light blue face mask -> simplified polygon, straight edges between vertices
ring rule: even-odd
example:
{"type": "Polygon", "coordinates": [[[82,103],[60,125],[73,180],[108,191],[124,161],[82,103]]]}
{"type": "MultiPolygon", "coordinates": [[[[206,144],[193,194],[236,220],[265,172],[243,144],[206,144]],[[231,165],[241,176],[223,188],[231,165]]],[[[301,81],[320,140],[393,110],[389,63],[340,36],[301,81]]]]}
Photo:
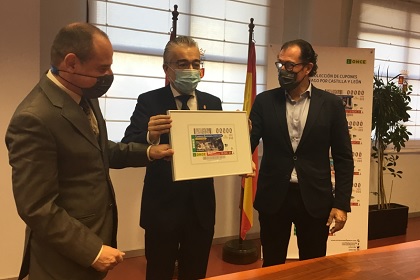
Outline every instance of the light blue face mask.
{"type": "Polygon", "coordinates": [[[175,81],[173,81],[175,87],[179,92],[180,94],[184,95],[188,95],[192,93],[196,88],[198,83],[201,81],[200,72],[199,70],[193,69],[174,69],[175,75],[175,81]]]}

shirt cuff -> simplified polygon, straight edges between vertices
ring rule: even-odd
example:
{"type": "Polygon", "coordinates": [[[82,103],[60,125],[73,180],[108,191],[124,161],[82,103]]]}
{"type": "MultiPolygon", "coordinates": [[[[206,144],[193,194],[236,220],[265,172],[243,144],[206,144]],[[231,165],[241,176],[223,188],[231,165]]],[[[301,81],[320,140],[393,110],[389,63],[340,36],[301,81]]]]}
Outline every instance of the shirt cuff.
{"type": "Polygon", "coordinates": [[[149,130],[147,133],[147,142],[152,145],[156,145],[160,144],[160,136],[159,139],[157,141],[153,142],[150,140],[149,135],[149,130]]]}
{"type": "Polygon", "coordinates": [[[94,261],[93,261],[91,265],[93,265],[99,258],[101,254],[103,249],[103,245],[102,245],[100,250],[97,256],[94,261]]]}
{"type": "Polygon", "coordinates": [[[148,145],[147,152],[147,156],[149,161],[153,161],[153,160],[150,156],[150,150],[152,146],[151,144],[149,147],[148,145]]]}

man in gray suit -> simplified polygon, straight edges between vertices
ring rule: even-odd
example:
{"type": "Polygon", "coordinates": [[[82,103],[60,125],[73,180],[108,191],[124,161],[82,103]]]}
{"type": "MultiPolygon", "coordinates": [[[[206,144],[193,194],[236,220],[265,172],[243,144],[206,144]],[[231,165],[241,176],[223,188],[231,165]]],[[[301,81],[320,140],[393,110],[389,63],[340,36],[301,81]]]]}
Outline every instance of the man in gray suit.
{"type": "Polygon", "coordinates": [[[101,279],[105,277],[106,272],[123,260],[124,253],[116,249],[117,213],[114,192],[109,173],[109,168],[119,168],[144,166],[152,159],[159,159],[171,156],[173,152],[168,145],[151,146],[133,143],[115,143],[108,140],[105,122],[101,114],[97,98],[104,94],[112,84],[113,74],[111,69],[113,50],[107,35],[99,29],[87,23],[73,23],[61,29],[54,40],[51,50],[51,69],[39,82],[18,107],[11,120],[6,135],[6,144],[9,151],[9,161],[12,168],[13,191],[19,215],[27,225],[24,258],[19,279],[23,279],[29,272],[30,280],[67,279],[101,279]]]}

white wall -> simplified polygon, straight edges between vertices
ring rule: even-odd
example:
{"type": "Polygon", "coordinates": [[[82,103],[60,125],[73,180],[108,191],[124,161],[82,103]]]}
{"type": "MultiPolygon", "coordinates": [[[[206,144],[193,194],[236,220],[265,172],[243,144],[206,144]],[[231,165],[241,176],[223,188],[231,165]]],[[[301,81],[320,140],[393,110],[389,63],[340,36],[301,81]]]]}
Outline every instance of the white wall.
{"type": "Polygon", "coordinates": [[[399,154],[400,158],[398,160],[396,168],[398,170],[402,170],[403,172],[401,180],[390,175],[385,177],[384,182],[389,189],[393,180],[393,185],[392,192],[391,201],[399,204],[403,204],[409,206],[409,213],[415,214],[417,217],[420,213],[420,190],[419,185],[420,157],[420,153],[418,149],[417,152],[413,153],[407,152],[399,154]]]}
{"type": "MultiPolygon", "coordinates": [[[[0,76],[0,83],[2,87],[0,110],[0,135],[3,139],[10,118],[16,106],[37,82],[41,74],[47,69],[49,62],[48,52],[53,37],[60,27],[72,21],[85,19],[84,6],[85,0],[2,0],[0,7],[0,76]]],[[[270,37],[272,43],[280,44],[285,40],[303,38],[315,45],[324,46],[347,46],[348,20],[351,7],[351,0],[273,0],[273,8],[270,15],[272,29],[270,37]]],[[[0,168],[2,172],[0,179],[0,223],[1,227],[0,250],[0,280],[18,276],[23,246],[24,226],[16,212],[11,189],[11,170],[8,164],[6,147],[3,143],[0,147],[0,168]]],[[[138,227],[141,194],[144,168],[123,170],[112,170],[111,174],[116,191],[120,219],[118,241],[121,250],[135,250],[144,248],[143,230],[138,227]]],[[[240,181],[238,176],[215,178],[217,206],[215,238],[237,236],[239,229],[239,208],[240,181]]],[[[404,178],[398,182],[398,190],[394,187],[394,199],[410,206],[410,212],[419,211],[419,190],[415,188],[418,178],[415,173],[419,168],[418,154],[403,156],[400,164],[404,171],[404,178]]],[[[250,233],[259,232],[258,216],[254,211],[255,224],[250,233]]],[[[269,60],[269,64],[275,63],[269,60]]]]}
{"type": "Polygon", "coordinates": [[[37,81],[39,76],[39,1],[32,1],[14,0],[6,4],[2,1],[0,9],[0,41],[0,81],[1,89],[0,120],[0,136],[1,140],[0,151],[0,168],[2,174],[0,186],[0,223],[1,227],[0,250],[0,278],[16,276],[23,249],[24,226],[17,214],[12,194],[11,181],[11,170],[8,164],[7,150],[4,144],[5,132],[12,113],[19,102],[32,88],[37,81]],[[25,5],[26,9],[21,9],[21,5],[25,5]]]}
{"type": "MultiPolygon", "coordinates": [[[[420,190],[419,186],[420,154],[419,149],[415,152],[410,152],[409,150],[399,153],[399,157],[396,168],[394,169],[403,171],[402,178],[394,177],[389,174],[384,174],[384,185],[387,195],[388,202],[402,204],[409,207],[409,212],[411,216],[420,216],[420,190]]],[[[370,191],[373,192],[377,191],[377,163],[373,160],[371,160],[371,178],[370,191]]],[[[377,203],[377,197],[370,192],[369,201],[371,205],[377,203]]]]}
{"type": "Polygon", "coordinates": [[[0,147],[0,168],[2,176],[0,178],[0,223],[1,227],[0,250],[0,279],[16,277],[19,271],[23,248],[25,226],[17,214],[12,194],[11,177],[11,169],[8,163],[7,149],[4,144],[5,133],[10,119],[15,109],[19,103],[37,83],[41,74],[46,71],[49,63],[49,47],[55,34],[59,28],[69,22],[86,19],[85,0],[2,0],[0,6],[0,36],[1,40],[0,47],[0,74],[1,96],[2,101],[0,105],[0,135],[2,143],[0,147]]]}

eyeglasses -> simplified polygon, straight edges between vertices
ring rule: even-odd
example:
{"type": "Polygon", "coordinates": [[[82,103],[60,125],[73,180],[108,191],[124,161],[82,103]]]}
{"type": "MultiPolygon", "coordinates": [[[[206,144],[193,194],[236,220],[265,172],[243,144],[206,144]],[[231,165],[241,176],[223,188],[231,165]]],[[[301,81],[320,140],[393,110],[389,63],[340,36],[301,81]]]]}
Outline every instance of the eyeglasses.
{"type": "Polygon", "coordinates": [[[179,61],[171,62],[167,62],[167,64],[175,64],[177,69],[190,69],[191,66],[193,69],[200,70],[201,66],[202,66],[202,62],[199,60],[195,60],[191,62],[187,60],[177,60],[179,61]]]}
{"type": "Polygon", "coordinates": [[[294,67],[296,66],[306,64],[302,62],[303,63],[295,63],[297,64],[290,62],[283,62],[285,63],[278,61],[276,63],[275,61],[275,65],[278,70],[280,70],[284,65],[285,70],[289,71],[293,71],[294,67]]]}

